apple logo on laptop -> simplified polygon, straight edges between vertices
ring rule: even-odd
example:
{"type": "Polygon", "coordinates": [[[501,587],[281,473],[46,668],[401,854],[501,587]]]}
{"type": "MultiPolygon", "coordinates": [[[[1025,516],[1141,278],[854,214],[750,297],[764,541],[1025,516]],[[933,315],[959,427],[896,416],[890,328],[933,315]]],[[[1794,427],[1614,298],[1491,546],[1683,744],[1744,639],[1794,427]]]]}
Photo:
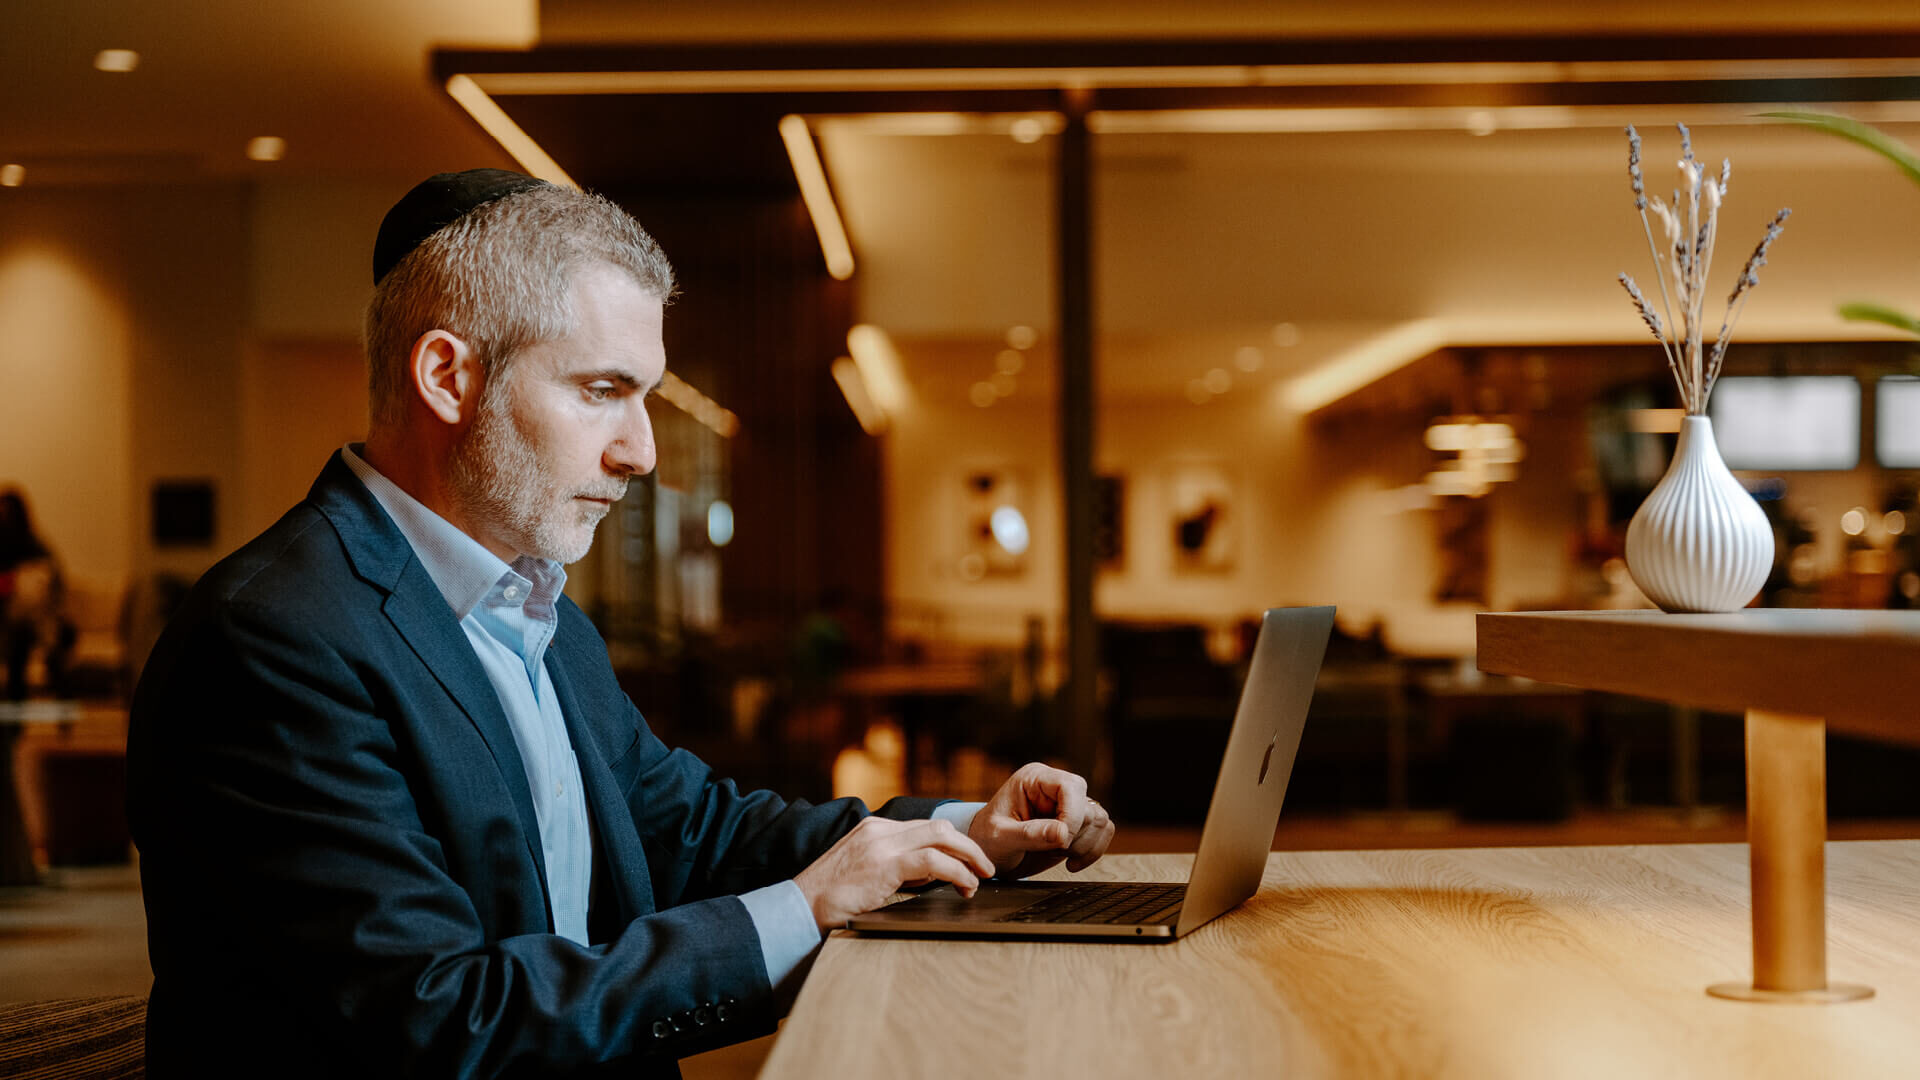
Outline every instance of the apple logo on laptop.
{"type": "Polygon", "coordinates": [[[1263,783],[1269,771],[1272,756],[1278,737],[1276,733],[1270,741],[1263,757],[1258,779],[1256,785],[1263,783]]]}

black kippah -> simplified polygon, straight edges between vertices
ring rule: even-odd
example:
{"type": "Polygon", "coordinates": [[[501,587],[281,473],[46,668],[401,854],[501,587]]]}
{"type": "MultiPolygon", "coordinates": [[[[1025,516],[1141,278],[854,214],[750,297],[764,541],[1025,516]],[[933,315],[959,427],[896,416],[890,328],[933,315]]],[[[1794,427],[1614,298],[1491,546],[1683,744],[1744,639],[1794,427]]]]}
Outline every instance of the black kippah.
{"type": "Polygon", "coordinates": [[[545,181],[506,170],[488,168],[437,174],[415,186],[388,211],[378,231],[373,256],[373,272],[376,285],[408,254],[435,233],[476,208],[501,197],[550,185],[545,181]]]}

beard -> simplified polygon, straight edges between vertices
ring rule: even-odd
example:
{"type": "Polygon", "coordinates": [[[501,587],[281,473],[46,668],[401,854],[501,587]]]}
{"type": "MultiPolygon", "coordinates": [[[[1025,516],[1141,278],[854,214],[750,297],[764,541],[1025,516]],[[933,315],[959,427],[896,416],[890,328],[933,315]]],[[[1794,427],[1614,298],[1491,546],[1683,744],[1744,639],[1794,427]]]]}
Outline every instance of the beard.
{"type": "Polygon", "coordinates": [[[484,394],[473,424],[455,449],[450,478],[453,498],[467,521],[492,529],[518,553],[567,565],[583,559],[592,545],[595,528],[611,507],[578,499],[580,494],[617,501],[625,494],[625,481],[602,476],[596,485],[571,485],[558,476],[559,469],[539,452],[518,426],[507,400],[511,393],[484,394]]]}

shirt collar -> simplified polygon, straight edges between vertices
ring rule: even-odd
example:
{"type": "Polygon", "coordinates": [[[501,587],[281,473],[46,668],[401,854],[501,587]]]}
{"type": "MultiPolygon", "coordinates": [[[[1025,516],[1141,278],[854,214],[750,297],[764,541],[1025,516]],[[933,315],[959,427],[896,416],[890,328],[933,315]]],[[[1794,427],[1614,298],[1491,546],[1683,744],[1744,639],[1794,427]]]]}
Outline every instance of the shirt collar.
{"type": "Polygon", "coordinates": [[[486,547],[414,498],[361,458],[354,443],[341,449],[343,460],[392,519],[455,614],[462,620],[508,576],[519,580],[522,598],[536,592],[550,604],[565,584],[564,569],[552,561],[522,555],[511,567],[486,547]]]}

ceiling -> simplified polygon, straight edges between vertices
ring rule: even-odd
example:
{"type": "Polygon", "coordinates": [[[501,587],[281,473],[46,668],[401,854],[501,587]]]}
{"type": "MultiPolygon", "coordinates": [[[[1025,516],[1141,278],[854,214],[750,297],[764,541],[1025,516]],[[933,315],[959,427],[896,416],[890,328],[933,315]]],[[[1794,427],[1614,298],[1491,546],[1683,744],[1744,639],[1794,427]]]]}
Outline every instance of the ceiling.
{"type": "Polygon", "coordinates": [[[461,164],[508,163],[504,155],[451,103],[428,73],[433,49],[725,43],[752,50],[779,43],[1037,39],[1351,38],[1529,34],[1888,33],[1920,33],[1920,6],[1873,0],[1701,0],[1685,5],[1626,0],[1599,5],[1541,4],[1533,0],[1387,0],[1334,5],[1312,0],[1187,0],[1176,15],[1161,0],[937,0],[903,5],[891,0],[848,0],[808,6],[769,0],[333,0],[321,4],[217,0],[159,3],[126,0],[8,0],[0,12],[0,161],[27,164],[32,184],[220,179],[266,175],[404,177],[461,164]],[[96,72],[91,59],[102,48],[131,48],[142,54],[139,69],[124,75],[96,72]],[[248,138],[274,134],[288,141],[285,160],[268,165],[244,158],[248,138]]]}
{"type": "MultiPolygon", "coordinates": [[[[1215,62],[1312,64],[1395,52],[1401,59],[1525,56],[1530,34],[1552,38],[1565,56],[1820,55],[1908,56],[1886,41],[1920,42],[1920,6],[1862,0],[1544,5],[1531,0],[1393,0],[1337,5],[1297,0],[1192,0],[1173,22],[1164,3],[1141,0],[936,0],[912,5],[870,0],[803,6],[771,0],[358,0],[272,5],[226,0],[164,5],[113,0],[15,0],[0,9],[1,162],[22,162],[32,185],[341,177],[399,182],[441,169],[513,162],[445,95],[439,79],[454,69],[519,70],[906,64],[916,55],[943,64],[1171,63],[1208,49],[1215,62]],[[95,72],[91,57],[108,46],[138,49],[143,62],[129,75],[95,72]],[[284,161],[252,163],[242,150],[256,134],[286,139],[284,161]]],[[[1519,311],[1592,313],[1526,332],[1542,340],[1624,340],[1636,330],[1605,295],[1613,272],[1633,257],[1637,236],[1618,215],[1622,119],[1653,125],[1718,109],[1702,152],[1736,158],[1741,212],[1763,218],[1777,200],[1838,223],[1826,258],[1783,263],[1779,275],[1822,274],[1809,296],[1892,274],[1887,256],[1854,254],[1892,232],[1912,235],[1920,199],[1845,180],[1837,202],[1886,199],[1872,216],[1858,206],[1823,207],[1795,178],[1867,176],[1880,166],[1843,143],[1753,129],[1744,101],[1920,98],[1920,63],[1838,82],[1730,76],[1700,87],[1642,78],[1603,91],[1577,80],[1496,84],[1251,86],[1101,92],[1123,109],[1173,105],[1365,106],[1400,118],[1363,130],[1112,134],[1097,139],[1096,197],[1103,392],[1162,397],[1225,365],[1242,393],[1374,337],[1400,320],[1452,312],[1470,339],[1519,311]],[[1486,107],[1504,120],[1541,109],[1588,110],[1573,121],[1476,137],[1462,128],[1463,111],[1486,107]],[[1254,373],[1224,363],[1249,346],[1266,352],[1254,373]],[[1278,322],[1302,328],[1297,348],[1266,341],[1278,322]],[[1505,263],[1475,254],[1490,244],[1529,254],[1505,263]],[[1507,301],[1461,316],[1461,297],[1507,301]]],[[[510,114],[585,183],[646,190],[792,190],[791,171],[773,125],[787,111],[810,116],[859,255],[860,310],[893,331],[926,391],[957,398],[991,370],[1007,326],[1052,324],[1050,140],[1019,144],[1002,134],[918,138],[835,121],[876,111],[1022,111],[1055,107],[1054,87],[1016,89],[521,95],[500,97],[510,114]]],[[[1050,393],[1044,343],[1023,378],[1022,393],[1050,393]]],[[[1911,140],[1920,127],[1902,114],[1891,125],[1911,140]]],[[[1755,306],[1760,329],[1779,311],[1755,306]]]]}
{"type": "Polygon", "coordinates": [[[429,50],[454,42],[500,48],[526,47],[537,38],[535,0],[328,0],[324,3],[265,3],[237,0],[150,3],[127,0],[8,0],[0,9],[0,161],[24,164],[29,184],[183,182],[287,176],[393,177],[437,172],[449,163],[512,164],[430,80],[429,50]],[[92,58],[107,47],[136,50],[139,67],[126,74],[96,72],[92,58]],[[288,149],[279,163],[255,163],[244,155],[249,139],[265,135],[283,137],[288,149]]]}

